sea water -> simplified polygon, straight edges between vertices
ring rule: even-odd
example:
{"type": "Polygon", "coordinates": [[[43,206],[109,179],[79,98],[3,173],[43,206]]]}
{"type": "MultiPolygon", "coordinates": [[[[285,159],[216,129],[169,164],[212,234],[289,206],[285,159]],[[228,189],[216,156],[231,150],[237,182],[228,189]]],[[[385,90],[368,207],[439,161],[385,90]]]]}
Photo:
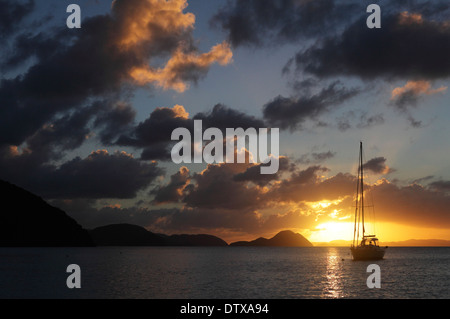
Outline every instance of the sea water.
{"type": "Polygon", "coordinates": [[[450,298],[450,247],[389,247],[384,259],[376,261],[352,261],[349,247],[319,247],[299,248],[277,247],[93,247],[89,248],[0,248],[0,298],[146,298],[157,299],[174,298],[227,299],[232,298],[247,299],[342,298],[450,298]],[[68,277],[67,266],[76,263],[80,268],[81,288],[69,289],[66,283],[68,277]],[[366,271],[369,264],[377,264],[380,268],[381,287],[369,289],[367,279],[371,274],[366,271]]]}

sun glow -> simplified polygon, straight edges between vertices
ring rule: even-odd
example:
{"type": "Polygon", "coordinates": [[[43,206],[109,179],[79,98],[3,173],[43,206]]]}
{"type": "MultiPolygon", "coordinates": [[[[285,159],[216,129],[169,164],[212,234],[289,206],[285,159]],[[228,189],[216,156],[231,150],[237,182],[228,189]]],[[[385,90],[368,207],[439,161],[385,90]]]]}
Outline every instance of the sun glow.
{"type": "Polygon", "coordinates": [[[315,242],[327,242],[335,240],[352,240],[353,236],[353,226],[354,226],[352,222],[325,222],[327,223],[322,223],[317,226],[312,233],[310,237],[310,241],[315,242]]]}

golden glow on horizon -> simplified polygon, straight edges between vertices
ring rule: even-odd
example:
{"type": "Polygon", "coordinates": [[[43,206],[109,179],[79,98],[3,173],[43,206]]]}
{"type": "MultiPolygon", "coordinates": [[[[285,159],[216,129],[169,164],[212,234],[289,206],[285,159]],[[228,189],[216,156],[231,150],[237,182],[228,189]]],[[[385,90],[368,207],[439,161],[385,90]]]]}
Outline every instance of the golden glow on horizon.
{"type": "MultiPolygon", "coordinates": [[[[428,228],[403,225],[392,223],[381,222],[376,224],[376,232],[375,234],[379,240],[381,245],[385,242],[405,241],[411,239],[435,239],[450,240],[450,236],[448,229],[428,228]]],[[[310,242],[327,242],[340,240],[351,241],[353,240],[353,236],[354,226],[353,222],[348,221],[344,222],[338,221],[331,221],[333,222],[320,223],[307,237],[310,242]]],[[[369,224],[366,233],[368,235],[371,229],[369,224]]]]}
{"type": "Polygon", "coordinates": [[[353,236],[353,223],[349,222],[341,222],[335,221],[337,222],[329,222],[323,223],[318,225],[312,233],[309,239],[312,242],[327,242],[335,240],[352,240],[353,236]]]}

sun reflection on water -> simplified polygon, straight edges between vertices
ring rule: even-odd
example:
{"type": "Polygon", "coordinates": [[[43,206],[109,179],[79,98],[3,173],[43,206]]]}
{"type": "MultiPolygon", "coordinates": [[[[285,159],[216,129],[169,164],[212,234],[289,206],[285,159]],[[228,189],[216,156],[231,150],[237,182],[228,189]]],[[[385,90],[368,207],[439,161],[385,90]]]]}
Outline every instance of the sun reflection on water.
{"type": "Polygon", "coordinates": [[[328,251],[326,263],[326,273],[324,286],[323,291],[323,297],[330,298],[341,298],[345,296],[344,291],[343,265],[342,258],[339,256],[338,249],[330,247],[328,251]]]}

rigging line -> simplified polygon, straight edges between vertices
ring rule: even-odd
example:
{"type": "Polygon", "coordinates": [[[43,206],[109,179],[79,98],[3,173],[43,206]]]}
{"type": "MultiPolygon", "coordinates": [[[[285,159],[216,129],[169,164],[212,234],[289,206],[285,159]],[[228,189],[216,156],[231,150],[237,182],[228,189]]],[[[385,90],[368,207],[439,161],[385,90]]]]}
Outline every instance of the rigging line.
{"type": "MultiPolygon", "coordinates": [[[[366,192],[367,196],[370,192],[370,197],[368,196],[365,198],[369,197],[370,202],[371,200],[371,205],[365,205],[365,207],[371,207],[373,208],[369,210],[369,221],[371,221],[372,234],[376,235],[376,218],[374,201],[373,194],[373,186],[371,186],[366,192]]],[[[364,176],[368,182],[369,185],[371,185],[371,182],[369,178],[369,175],[364,176]]],[[[365,154],[363,149],[362,151],[362,157],[364,163],[365,161],[365,154]]]]}
{"type": "Polygon", "coordinates": [[[359,224],[358,213],[358,209],[359,197],[358,199],[359,193],[359,181],[360,169],[358,164],[357,181],[357,185],[355,201],[356,201],[355,206],[355,216],[354,231],[353,242],[353,246],[355,246],[355,240],[358,240],[359,232],[359,224]]]}
{"type": "MultiPolygon", "coordinates": [[[[373,226],[374,234],[378,233],[376,231],[376,220],[375,207],[376,206],[372,205],[373,209],[372,207],[373,222],[373,226]]],[[[371,197],[372,203],[374,203],[373,194],[373,187],[372,185],[372,189],[370,193],[371,197]]]]}

